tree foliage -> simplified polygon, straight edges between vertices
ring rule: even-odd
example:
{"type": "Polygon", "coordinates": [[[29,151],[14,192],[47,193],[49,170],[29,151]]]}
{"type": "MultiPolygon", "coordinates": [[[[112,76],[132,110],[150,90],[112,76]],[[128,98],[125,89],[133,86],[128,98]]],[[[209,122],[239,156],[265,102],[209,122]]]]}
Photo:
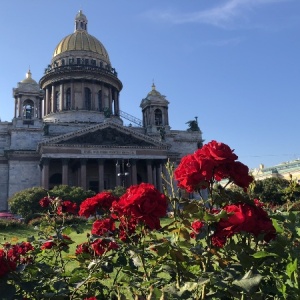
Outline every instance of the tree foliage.
{"type": "Polygon", "coordinates": [[[27,221],[40,214],[42,210],[39,204],[39,200],[48,195],[51,197],[58,197],[63,200],[69,200],[78,204],[79,204],[85,199],[91,197],[96,194],[91,190],[86,191],[80,187],[72,187],[65,185],[58,185],[60,186],[55,186],[52,190],[48,191],[40,187],[35,187],[26,189],[16,193],[9,199],[9,203],[10,209],[13,213],[21,215],[27,221]]]}
{"type": "MultiPolygon", "coordinates": [[[[281,205],[287,201],[287,194],[290,188],[290,186],[291,182],[285,179],[281,178],[271,177],[272,178],[267,178],[263,180],[260,180],[256,181],[253,187],[252,192],[253,197],[258,199],[263,202],[271,202],[275,204],[281,205]]],[[[300,193],[297,194],[294,195],[299,197],[300,193]]]]}
{"type": "Polygon", "coordinates": [[[39,200],[44,197],[47,196],[47,191],[44,189],[40,187],[32,187],[34,188],[29,188],[16,193],[9,199],[9,206],[11,211],[15,214],[21,215],[26,220],[24,221],[28,221],[32,216],[41,212],[41,207],[39,204],[39,200]]]}
{"type": "Polygon", "coordinates": [[[90,190],[86,191],[82,188],[81,187],[64,185],[58,185],[60,186],[56,186],[51,190],[49,191],[49,195],[54,197],[58,197],[65,201],[65,200],[69,200],[78,204],[79,204],[84,200],[95,195],[95,192],[90,190]]]}

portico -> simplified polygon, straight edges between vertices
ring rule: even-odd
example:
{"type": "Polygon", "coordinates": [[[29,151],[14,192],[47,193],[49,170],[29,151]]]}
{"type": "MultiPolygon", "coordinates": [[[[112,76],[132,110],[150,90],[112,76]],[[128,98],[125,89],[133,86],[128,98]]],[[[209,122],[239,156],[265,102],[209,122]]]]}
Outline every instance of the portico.
{"type": "Polygon", "coordinates": [[[117,186],[122,186],[126,187],[143,182],[152,183],[157,189],[162,190],[161,174],[163,164],[167,161],[164,159],[140,159],[124,157],[112,158],[96,158],[92,157],[78,158],[59,158],[52,156],[54,157],[42,157],[40,164],[42,175],[42,180],[41,184],[44,189],[50,189],[57,185],[63,184],[73,186],[81,186],[85,191],[89,189],[98,192],[109,189],[113,189],[117,186]],[[124,177],[118,176],[118,174],[124,175],[124,177]],[[122,161],[125,162],[122,167],[122,161]],[[127,176],[125,176],[125,171],[127,176]]]}

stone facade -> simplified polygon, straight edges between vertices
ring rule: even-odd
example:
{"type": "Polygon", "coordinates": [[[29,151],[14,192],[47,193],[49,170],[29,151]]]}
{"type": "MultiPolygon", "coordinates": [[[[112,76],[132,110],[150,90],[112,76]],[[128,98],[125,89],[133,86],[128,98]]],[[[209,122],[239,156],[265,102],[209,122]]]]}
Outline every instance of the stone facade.
{"type": "Polygon", "coordinates": [[[141,102],[142,121],[120,110],[119,95],[123,86],[116,71],[112,66],[106,49],[96,38],[87,32],[87,18],[80,10],[75,19],[75,31],[60,41],[55,50],[52,59],[39,83],[32,79],[31,72],[12,90],[15,101],[14,116],[12,122],[0,122],[0,210],[8,209],[8,200],[14,193],[27,188],[39,186],[49,189],[58,184],[64,184],[91,189],[97,192],[120,185],[127,186],[144,182],[152,183],[161,191],[163,183],[161,175],[164,170],[164,165],[168,159],[177,163],[185,155],[193,152],[202,145],[202,135],[196,119],[196,126],[186,131],[172,130],[169,124],[168,109],[169,101],[157,91],[154,83],[151,90],[141,102]],[[131,121],[130,126],[123,126],[123,117],[131,121]]]}

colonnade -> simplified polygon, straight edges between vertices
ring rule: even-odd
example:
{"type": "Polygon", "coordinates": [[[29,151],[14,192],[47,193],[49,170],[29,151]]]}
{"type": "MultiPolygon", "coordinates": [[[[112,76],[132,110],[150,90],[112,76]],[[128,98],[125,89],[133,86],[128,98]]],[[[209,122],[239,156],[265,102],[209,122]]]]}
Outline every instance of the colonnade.
{"type": "Polygon", "coordinates": [[[107,107],[111,112],[113,111],[115,115],[119,115],[119,92],[113,87],[109,85],[105,85],[104,83],[96,84],[97,83],[89,84],[84,84],[87,83],[83,80],[78,82],[72,81],[67,84],[61,83],[58,85],[51,84],[44,88],[45,99],[44,100],[44,115],[48,115],[50,113],[55,113],[59,111],[80,109],[85,109],[85,88],[88,88],[90,92],[91,98],[90,97],[91,105],[90,110],[97,111],[102,111],[107,107]],[[75,84],[76,86],[76,92],[78,89],[78,84],[81,95],[80,99],[75,103],[75,84]],[[67,96],[67,91],[69,88],[69,93],[67,96]],[[57,100],[57,94],[59,98],[57,100]],[[100,97],[101,101],[98,101],[100,97]]]}
{"type": "MultiPolygon", "coordinates": [[[[97,159],[91,159],[94,165],[96,161],[97,173],[97,177],[98,185],[97,190],[100,192],[108,188],[110,189],[116,186],[123,186],[127,187],[131,185],[136,185],[141,181],[153,184],[158,190],[162,191],[162,181],[161,174],[163,170],[163,160],[130,159],[125,161],[130,161],[130,167],[124,166],[124,159],[105,159],[101,158],[97,159]],[[111,181],[114,186],[105,187],[105,177],[107,172],[106,168],[109,168],[109,172],[114,174],[111,181]],[[105,163],[109,161],[109,165],[105,163]]],[[[40,165],[41,169],[41,184],[44,189],[49,190],[50,186],[50,178],[53,173],[61,174],[61,184],[66,185],[70,185],[70,179],[71,175],[70,172],[72,171],[70,163],[71,159],[67,158],[42,158],[40,165]],[[56,166],[55,171],[51,166],[54,161],[56,162],[56,166]]],[[[89,160],[88,158],[82,158],[78,159],[72,159],[72,165],[76,164],[77,168],[76,178],[78,179],[74,185],[81,186],[85,191],[90,188],[88,180],[90,176],[87,164],[89,160]]],[[[95,174],[93,174],[93,178],[95,178],[95,174]]]]}

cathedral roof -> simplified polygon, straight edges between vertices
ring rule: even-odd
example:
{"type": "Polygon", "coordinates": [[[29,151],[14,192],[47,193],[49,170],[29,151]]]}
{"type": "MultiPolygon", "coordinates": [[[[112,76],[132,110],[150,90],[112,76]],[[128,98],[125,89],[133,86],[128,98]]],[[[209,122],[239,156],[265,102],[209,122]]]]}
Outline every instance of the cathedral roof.
{"type": "Polygon", "coordinates": [[[65,52],[74,51],[87,51],[95,53],[99,55],[101,59],[105,61],[110,64],[109,56],[104,46],[98,39],[91,35],[87,31],[87,24],[88,22],[86,17],[80,9],[75,18],[75,32],[63,38],[56,47],[53,54],[53,58],[56,56],[65,52]]]}

